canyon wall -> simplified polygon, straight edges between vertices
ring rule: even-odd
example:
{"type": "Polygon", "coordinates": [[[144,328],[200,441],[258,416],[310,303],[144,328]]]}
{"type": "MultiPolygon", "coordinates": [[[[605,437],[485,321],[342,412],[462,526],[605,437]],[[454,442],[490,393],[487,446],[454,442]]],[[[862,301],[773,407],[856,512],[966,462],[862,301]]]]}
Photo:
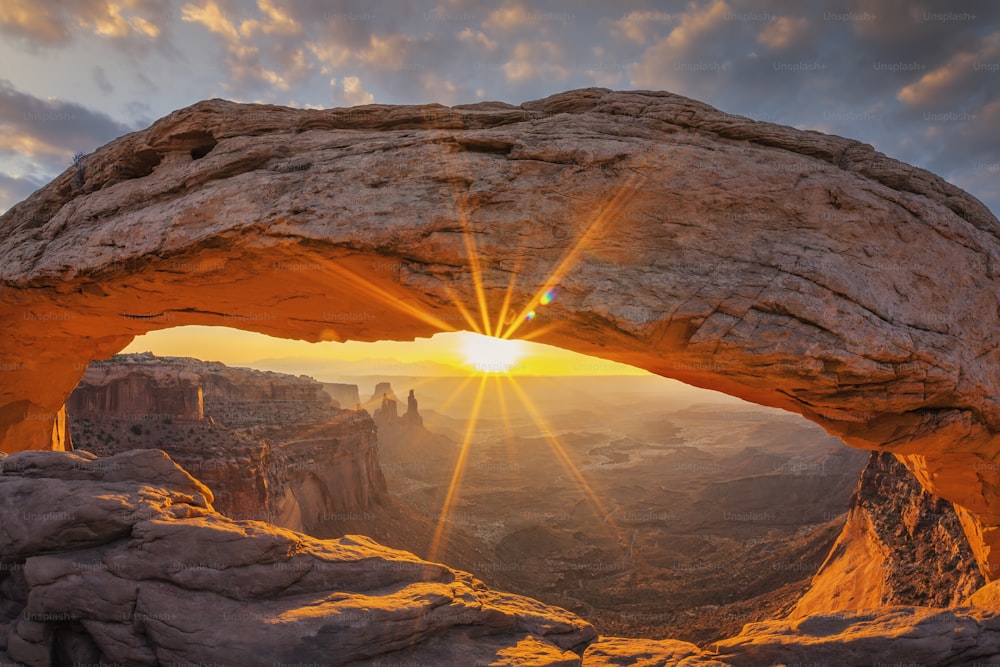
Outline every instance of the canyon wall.
{"type": "Polygon", "coordinates": [[[985,577],[1000,572],[1000,341],[995,324],[1000,300],[1000,223],[978,200],[933,174],[886,157],[859,141],[753,121],[668,92],[585,89],[513,106],[501,103],[308,110],[210,100],[190,106],[102,147],[0,217],[0,341],[0,436],[2,451],[66,448],[64,403],[90,360],[116,353],[141,332],[187,324],[224,325],[300,340],[402,340],[460,328],[523,337],[644,368],[651,372],[802,414],[854,446],[896,453],[925,489],[954,503],[985,577]]]}
{"type": "Polygon", "coordinates": [[[930,607],[958,606],[985,583],[962,528],[961,522],[951,503],[926,492],[905,466],[889,453],[873,452],[861,475],[844,527],[826,560],[813,578],[810,588],[798,602],[790,617],[800,617],[811,613],[866,610],[893,605],[914,605],[930,607]]]}
{"type": "Polygon", "coordinates": [[[353,384],[323,382],[323,387],[337,403],[342,409],[353,409],[357,407],[361,404],[358,387],[357,385],[353,384]]]}
{"type": "Polygon", "coordinates": [[[379,465],[375,423],[365,411],[339,410],[321,384],[312,379],[185,358],[160,358],[147,354],[117,355],[109,361],[93,361],[67,403],[75,446],[102,456],[139,448],[161,448],[213,490],[218,508],[232,518],[266,520],[286,528],[313,533],[329,523],[364,514],[383,499],[386,487],[379,465]],[[204,398],[204,419],[194,421],[178,400],[193,391],[204,398]],[[180,406],[176,412],[164,409],[170,405],[180,406]]]}
{"type": "Polygon", "coordinates": [[[155,359],[151,354],[120,356],[116,364],[90,364],[78,386],[67,400],[66,409],[78,417],[100,416],[105,417],[119,417],[136,420],[168,418],[182,420],[200,420],[204,416],[202,387],[198,375],[183,365],[154,365],[147,362],[155,359]]]}

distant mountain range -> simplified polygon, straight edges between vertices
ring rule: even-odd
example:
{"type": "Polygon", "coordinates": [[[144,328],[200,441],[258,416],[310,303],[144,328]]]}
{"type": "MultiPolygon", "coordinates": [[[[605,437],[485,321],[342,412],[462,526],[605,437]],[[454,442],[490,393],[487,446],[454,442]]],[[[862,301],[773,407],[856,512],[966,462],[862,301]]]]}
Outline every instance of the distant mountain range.
{"type": "Polygon", "coordinates": [[[308,375],[320,381],[335,382],[345,377],[364,376],[439,376],[464,377],[469,375],[467,370],[447,364],[433,361],[411,362],[402,362],[396,359],[386,358],[355,360],[342,360],[338,359],[324,360],[308,357],[283,357],[261,359],[231,365],[238,366],[246,366],[297,375],[308,375]]]}

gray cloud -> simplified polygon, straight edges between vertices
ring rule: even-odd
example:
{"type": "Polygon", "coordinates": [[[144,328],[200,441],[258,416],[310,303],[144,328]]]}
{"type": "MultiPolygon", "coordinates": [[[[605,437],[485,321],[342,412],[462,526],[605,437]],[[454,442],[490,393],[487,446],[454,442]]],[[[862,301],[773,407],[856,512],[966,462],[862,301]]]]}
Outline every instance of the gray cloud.
{"type": "Polygon", "coordinates": [[[115,90],[109,79],[103,67],[99,66],[95,66],[92,71],[92,77],[96,86],[106,95],[110,94],[115,90]]]}
{"type": "MultiPolygon", "coordinates": [[[[28,147],[21,150],[31,156],[34,149],[38,155],[71,155],[79,151],[89,151],[131,130],[128,126],[117,122],[103,112],[91,110],[78,104],[49,100],[43,100],[15,89],[9,81],[0,79],[0,125],[8,137],[27,138],[35,148],[28,147]]],[[[0,153],[11,147],[0,145],[0,153]]]]}
{"type": "Polygon", "coordinates": [[[27,178],[19,178],[0,173],[0,214],[18,202],[26,198],[32,193],[44,185],[46,181],[38,181],[27,178]]]}
{"type": "MultiPolygon", "coordinates": [[[[198,65],[192,76],[173,80],[156,77],[157,67],[143,68],[139,75],[159,101],[168,92],[178,103],[164,109],[162,100],[147,107],[126,96],[127,79],[108,66],[104,83],[116,82],[107,102],[144,121],[217,91],[242,100],[336,106],[374,99],[382,103],[465,102],[487,99],[521,102],[572,88],[597,85],[614,88],[663,88],[705,101],[726,111],[861,139],[896,157],[924,166],[972,189],[995,210],[1000,210],[994,165],[1000,150],[995,134],[1000,76],[991,66],[1000,62],[1000,3],[989,0],[699,0],[666,3],[650,0],[614,4],[599,0],[417,0],[405,3],[365,0],[215,0],[216,13],[207,0],[143,1],[127,11],[120,43],[151,41],[126,19],[145,16],[165,34],[184,35],[183,57],[198,65]]],[[[108,13],[108,0],[83,0],[75,6],[45,0],[32,23],[15,29],[30,44],[70,47],[77,30],[94,33],[96,16],[108,13]]],[[[70,131],[40,134],[38,127],[17,130],[48,137],[58,146],[69,144],[70,131]]],[[[81,134],[104,138],[119,130],[105,129],[81,134]]],[[[154,56],[142,53],[135,59],[137,69],[154,56]]]]}
{"type": "Polygon", "coordinates": [[[49,100],[43,100],[15,89],[9,81],[0,79],[0,157],[12,165],[0,173],[0,209],[5,209],[59,174],[68,166],[73,155],[78,152],[89,152],[132,129],[117,122],[102,112],[92,110],[78,104],[49,100]]]}

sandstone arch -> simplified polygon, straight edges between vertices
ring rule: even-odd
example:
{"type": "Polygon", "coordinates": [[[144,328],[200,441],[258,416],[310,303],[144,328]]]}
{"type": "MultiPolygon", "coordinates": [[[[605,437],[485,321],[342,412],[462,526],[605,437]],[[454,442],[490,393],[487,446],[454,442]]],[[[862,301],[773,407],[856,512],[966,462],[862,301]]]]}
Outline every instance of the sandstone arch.
{"type": "Polygon", "coordinates": [[[144,131],[127,135],[101,148],[0,218],[0,350],[0,450],[65,447],[61,406],[90,359],[108,356],[145,331],[184,324],[222,324],[278,336],[317,340],[411,339],[445,329],[470,327],[456,303],[467,305],[477,322],[481,304],[495,317],[510,287],[512,314],[532,308],[543,290],[557,284],[559,297],[516,333],[802,414],[858,447],[896,452],[929,490],[959,504],[967,534],[987,577],[1000,567],[1000,366],[998,221],[979,201],[928,172],[888,159],[861,142],[744,119],[669,93],[585,89],[521,105],[368,107],[320,111],[208,101],[174,112],[144,131]]]}

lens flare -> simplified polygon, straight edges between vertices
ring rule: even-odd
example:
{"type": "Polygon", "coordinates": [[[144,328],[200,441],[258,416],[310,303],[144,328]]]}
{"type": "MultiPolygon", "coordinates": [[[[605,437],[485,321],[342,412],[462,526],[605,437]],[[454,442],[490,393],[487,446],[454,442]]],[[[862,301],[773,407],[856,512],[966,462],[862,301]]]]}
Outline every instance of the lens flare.
{"type": "Polygon", "coordinates": [[[525,315],[525,321],[529,321],[533,320],[536,316],[536,314],[534,310],[532,310],[525,315]]]}
{"type": "Polygon", "coordinates": [[[555,296],[555,288],[548,291],[542,295],[539,301],[540,305],[547,305],[552,302],[555,296]]]}

